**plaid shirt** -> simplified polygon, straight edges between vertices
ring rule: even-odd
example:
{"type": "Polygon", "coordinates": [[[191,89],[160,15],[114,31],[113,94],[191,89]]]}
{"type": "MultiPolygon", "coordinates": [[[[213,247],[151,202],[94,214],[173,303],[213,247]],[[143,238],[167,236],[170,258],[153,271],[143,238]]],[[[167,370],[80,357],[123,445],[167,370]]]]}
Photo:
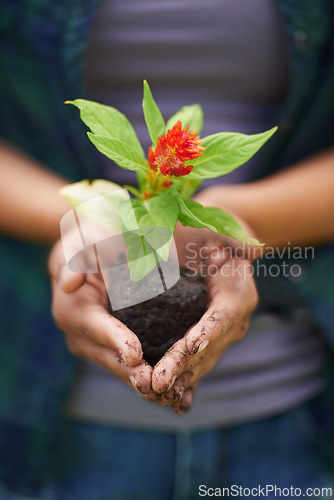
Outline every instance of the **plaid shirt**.
{"type": "MultiPolygon", "coordinates": [[[[73,110],[63,104],[64,100],[77,98],[84,95],[82,84],[82,55],[98,0],[61,0],[54,2],[39,0],[2,0],[0,7],[0,136],[23,149],[53,170],[74,180],[99,177],[98,165],[93,147],[86,139],[81,122],[73,110]]],[[[74,373],[76,364],[74,358],[68,354],[63,337],[55,327],[50,314],[50,294],[46,267],[47,249],[4,238],[0,240],[0,258],[2,263],[0,277],[0,472],[3,482],[16,490],[32,494],[37,492],[44,480],[52,450],[52,440],[62,405],[74,373]]],[[[278,117],[279,131],[259,155],[258,177],[265,176],[299,159],[333,145],[334,105],[334,21],[333,2],[328,0],[278,0],[286,28],[290,66],[290,89],[278,117]]],[[[319,248],[315,260],[305,261],[303,276],[297,283],[284,278],[259,280],[258,286],[269,307],[276,307],[288,313],[291,305],[302,304],[307,307],[328,340],[334,345],[334,282],[331,277],[334,271],[333,247],[319,248]]]]}

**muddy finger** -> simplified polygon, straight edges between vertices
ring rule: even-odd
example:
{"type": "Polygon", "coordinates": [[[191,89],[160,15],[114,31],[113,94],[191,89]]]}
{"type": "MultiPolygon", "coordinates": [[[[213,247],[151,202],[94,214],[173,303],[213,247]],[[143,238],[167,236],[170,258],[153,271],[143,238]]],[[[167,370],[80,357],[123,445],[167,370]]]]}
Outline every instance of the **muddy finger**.
{"type": "Polygon", "coordinates": [[[134,367],[128,366],[119,353],[102,345],[96,344],[84,338],[76,336],[67,339],[67,344],[70,352],[76,356],[91,360],[96,364],[115,375],[139,393],[143,395],[149,395],[153,394],[151,386],[151,381],[152,367],[144,361],[134,367]]]}
{"type": "Polygon", "coordinates": [[[189,388],[184,392],[183,396],[179,402],[173,405],[172,406],[172,410],[177,414],[181,416],[187,414],[191,409],[194,396],[195,389],[193,387],[189,388]]]}

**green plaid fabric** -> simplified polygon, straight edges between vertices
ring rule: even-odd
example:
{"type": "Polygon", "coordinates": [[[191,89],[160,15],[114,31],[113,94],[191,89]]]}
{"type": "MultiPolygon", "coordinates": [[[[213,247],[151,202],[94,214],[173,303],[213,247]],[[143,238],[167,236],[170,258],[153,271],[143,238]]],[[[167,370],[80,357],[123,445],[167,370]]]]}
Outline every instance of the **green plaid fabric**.
{"type": "MultiPolygon", "coordinates": [[[[259,157],[259,162],[256,177],[263,177],[308,156],[334,145],[334,3],[330,0],[322,0],[315,2],[311,0],[278,0],[278,5],[281,11],[286,31],[289,60],[290,82],[289,90],[278,116],[278,131],[259,157]]],[[[257,283],[264,305],[278,306],[282,311],[288,312],[289,306],[303,306],[307,308],[311,316],[332,345],[334,345],[334,286],[330,277],[334,272],[334,245],[315,250],[315,258],[302,261],[303,273],[298,280],[290,280],[281,276],[277,278],[258,279],[257,283]]]]}
{"type": "MultiPolygon", "coordinates": [[[[98,0],[61,0],[54,2],[39,0],[2,0],[0,7],[0,136],[28,152],[50,168],[75,180],[100,176],[93,148],[86,139],[80,120],[71,108],[63,105],[64,100],[83,96],[82,77],[82,55],[98,0]]],[[[16,490],[30,494],[37,493],[45,478],[49,459],[52,455],[52,439],[58,420],[59,412],[75,369],[75,361],[67,352],[63,337],[55,327],[51,318],[49,284],[45,266],[47,249],[3,238],[0,242],[0,318],[0,474],[4,483],[16,490]]],[[[296,160],[333,144],[334,106],[334,55],[333,2],[325,0],[278,0],[286,28],[291,74],[290,89],[279,115],[280,130],[259,157],[259,178],[296,160]]],[[[316,260],[305,263],[303,277],[297,284],[287,280],[259,280],[259,286],[268,300],[267,306],[287,310],[297,302],[306,305],[328,339],[334,343],[334,284],[331,278],[334,271],[333,248],[319,249],[316,260]]]]}
{"type": "MultiPolygon", "coordinates": [[[[0,136],[28,152],[50,168],[74,180],[99,177],[98,164],[94,152],[75,113],[64,104],[65,100],[83,96],[82,79],[82,55],[91,23],[97,4],[95,0],[76,0],[52,2],[41,0],[3,0],[0,5],[0,136]]],[[[36,492],[47,469],[51,442],[62,400],[73,375],[74,359],[67,353],[63,337],[54,325],[50,313],[50,287],[46,269],[47,249],[3,238],[0,242],[1,273],[0,280],[0,473],[5,483],[19,491],[30,493],[36,492]]]]}

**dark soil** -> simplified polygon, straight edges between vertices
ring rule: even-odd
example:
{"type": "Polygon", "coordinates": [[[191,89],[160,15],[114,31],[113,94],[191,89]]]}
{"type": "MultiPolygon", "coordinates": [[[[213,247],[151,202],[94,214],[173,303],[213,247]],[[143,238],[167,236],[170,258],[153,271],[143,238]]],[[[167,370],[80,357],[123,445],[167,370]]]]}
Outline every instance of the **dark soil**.
{"type": "MultiPolygon", "coordinates": [[[[199,276],[189,276],[185,269],[181,269],[181,276],[178,282],[171,288],[162,294],[144,302],[116,311],[110,310],[111,314],[120,320],[138,336],[141,341],[145,360],[152,366],[156,364],[173,343],[182,338],[188,329],[198,321],[207,309],[208,301],[208,295],[205,280],[199,276]]],[[[119,293],[127,293],[124,289],[119,293]]]]}

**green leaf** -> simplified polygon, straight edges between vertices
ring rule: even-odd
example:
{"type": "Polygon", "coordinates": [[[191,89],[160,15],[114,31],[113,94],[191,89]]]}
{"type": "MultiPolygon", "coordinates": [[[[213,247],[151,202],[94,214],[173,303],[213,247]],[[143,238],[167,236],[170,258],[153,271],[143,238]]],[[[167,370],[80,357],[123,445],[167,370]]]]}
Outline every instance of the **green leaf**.
{"type": "Polygon", "coordinates": [[[179,213],[179,208],[177,202],[170,194],[166,193],[148,199],[144,203],[147,212],[140,221],[142,226],[146,226],[145,237],[151,246],[156,250],[159,257],[165,261],[168,259],[170,246],[172,242],[174,232],[179,213]],[[166,228],[169,230],[166,232],[166,228]],[[169,238],[166,240],[169,234],[169,238]]]}
{"type": "Polygon", "coordinates": [[[141,170],[148,170],[148,166],[143,158],[132,148],[120,140],[109,137],[104,137],[88,133],[88,137],[98,150],[106,156],[111,159],[119,166],[122,168],[134,171],[141,170]]]}
{"type": "Polygon", "coordinates": [[[154,254],[155,253],[150,253],[146,255],[143,254],[140,258],[137,258],[138,254],[137,253],[137,246],[135,249],[136,254],[132,254],[133,250],[133,247],[129,247],[127,257],[129,263],[130,275],[131,281],[138,282],[144,278],[156,267],[158,263],[154,254]]]}
{"type": "Polygon", "coordinates": [[[132,186],[128,185],[124,185],[124,189],[125,187],[130,193],[139,198],[141,197],[141,195],[140,191],[136,188],[132,186]]]}
{"type": "Polygon", "coordinates": [[[267,131],[259,134],[248,135],[239,133],[232,133],[226,132],[214,134],[203,138],[202,146],[205,146],[204,156],[198,157],[190,162],[194,166],[193,170],[187,176],[188,179],[198,179],[215,178],[228,173],[243,164],[250,159],[277,130],[277,126],[267,131]]]}
{"type": "Polygon", "coordinates": [[[198,228],[207,228],[213,231],[233,238],[242,243],[253,246],[257,246],[261,244],[257,239],[249,237],[247,235],[238,222],[228,213],[216,207],[205,207],[198,203],[192,200],[183,200],[180,195],[176,195],[180,210],[179,219],[182,225],[198,228]]]}
{"type": "Polygon", "coordinates": [[[146,178],[142,173],[141,171],[137,171],[136,173],[137,181],[140,191],[144,192],[146,188],[146,178]]]}
{"type": "Polygon", "coordinates": [[[105,137],[112,137],[120,140],[125,143],[137,152],[140,157],[144,158],[144,151],[133,127],[125,115],[113,107],[82,99],[78,99],[73,101],[66,101],[66,103],[76,106],[80,111],[81,120],[87,125],[94,134],[105,137]]]}
{"type": "Polygon", "coordinates": [[[143,201],[136,198],[137,199],[131,199],[131,204],[132,210],[129,210],[129,206],[125,202],[119,205],[118,210],[118,214],[124,226],[124,230],[129,231],[135,231],[139,229],[139,222],[142,217],[146,212],[146,210],[143,204],[143,201]]]}
{"type": "Polygon", "coordinates": [[[151,247],[156,250],[159,257],[166,261],[168,258],[169,250],[179,213],[178,203],[171,194],[165,193],[152,197],[145,201],[137,199],[131,200],[133,211],[130,213],[127,206],[124,204],[119,207],[118,213],[127,231],[140,229],[140,234],[145,237],[151,247]]]}
{"type": "Polygon", "coordinates": [[[134,281],[139,281],[145,277],[156,265],[158,261],[158,258],[143,237],[143,233],[139,226],[141,218],[145,215],[146,209],[144,208],[142,200],[136,199],[131,199],[132,210],[129,210],[129,206],[125,202],[119,205],[118,210],[118,214],[122,222],[122,234],[124,241],[128,248],[127,253],[127,259],[130,272],[130,278],[134,281]]]}
{"type": "Polygon", "coordinates": [[[125,203],[120,205],[118,210],[118,214],[123,224],[123,237],[125,242],[128,246],[128,264],[130,269],[131,277],[134,281],[138,281],[138,276],[144,277],[147,273],[143,268],[152,270],[152,258],[144,259],[142,271],[140,268],[140,260],[145,256],[154,253],[155,265],[162,260],[168,260],[170,246],[173,239],[173,235],[179,212],[178,202],[169,194],[165,193],[144,201],[137,199],[131,200],[133,210],[129,211],[128,207],[125,203]]]}
{"type": "Polygon", "coordinates": [[[175,228],[178,216],[179,210],[177,202],[171,194],[167,192],[168,193],[162,193],[157,196],[152,197],[143,202],[143,204],[147,212],[145,223],[147,225],[153,225],[151,224],[147,224],[148,219],[154,222],[154,225],[158,225],[169,228],[173,233],[175,228]]]}
{"type": "Polygon", "coordinates": [[[219,232],[218,231],[215,225],[215,221],[212,217],[208,217],[203,206],[196,202],[192,200],[182,200],[180,197],[180,209],[179,220],[183,226],[188,226],[198,228],[207,228],[215,232],[219,232]]]}
{"type": "Polygon", "coordinates": [[[154,100],[149,86],[146,80],[144,80],[144,89],[143,104],[144,117],[153,146],[155,147],[158,139],[165,131],[165,123],[161,113],[157,105],[154,100]]]}
{"type": "Polygon", "coordinates": [[[150,273],[155,268],[159,261],[155,252],[145,240],[141,234],[139,229],[135,231],[126,231],[125,228],[122,232],[124,241],[128,247],[127,254],[128,265],[130,270],[130,277],[132,281],[138,282],[150,273]]]}
{"type": "Polygon", "coordinates": [[[241,243],[251,246],[263,246],[256,238],[249,237],[244,230],[236,220],[227,212],[217,207],[205,207],[205,212],[217,222],[214,223],[217,230],[220,234],[224,234],[233,238],[241,243]]]}
{"type": "Polygon", "coordinates": [[[201,132],[203,125],[203,112],[202,107],[198,104],[193,104],[195,105],[184,106],[171,117],[167,122],[166,129],[170,129],[180,120],[183,128],[189,126],[189,131],[195,131],[195,130],[199,133],[201,132]]]}
{"type": "Polygon", "coordinates": [[[173,184],[177,187],[180,194],[183,199],[188,199],[197,191],[200,186],[202,182],[202,180],[198,179],[189,179],[185,176],[178,179],[176,178],[173,179],[173,184]]]}

